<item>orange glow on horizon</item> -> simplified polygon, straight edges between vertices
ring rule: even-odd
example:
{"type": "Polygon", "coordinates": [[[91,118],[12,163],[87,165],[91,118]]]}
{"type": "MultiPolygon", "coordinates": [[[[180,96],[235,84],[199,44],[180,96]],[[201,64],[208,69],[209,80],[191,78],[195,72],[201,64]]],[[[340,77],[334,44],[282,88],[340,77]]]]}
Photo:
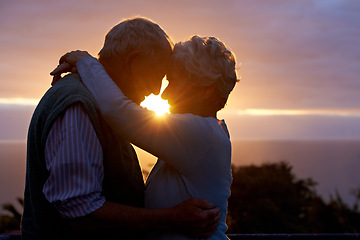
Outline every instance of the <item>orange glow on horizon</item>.
{"type": "Polygon", "coordinates": [[[240,115],[261,116],[307,116],[311,115],[316,116],[316,115],[321,116],[345,116],[343,117],[350,116],[360,116],[360,111],[358,110],[354,110],[350,109],[350,110],[333,109],[329,110],[325,109],[244,109],[246,110],[241,110],[236,112],[240,115]]]}
{"type": "Polygon", "coordinates": [[[39,103],[39,99],[21,98],[0,98],[0,104],[17,105],[30,105],[35,106],[39,103]]]}
{"type": "MultiPolygon", "coordinates": [[[[325,116],[348,117],[360,117],[360,110],[356,109],[262,109],[248,108],[250,109],[236,110],[230,110],[225,112],[242,116],[264,117],[269,116],[325,116]]],[[[141,106],[153,111],[159,116],[160,116],[166,113],[170,113],[169,109],[170,107],[167,100],[162,100],[161,95],[167,85],[167,81],[163,80],[162,88],[159,95],[152,94],[146,97],[144,101],[141,104],[141,106]]],[[[35,106],[39,103],[39,99],[27,98],[0,98],[0,105],[25,106],[35,106]]]]}

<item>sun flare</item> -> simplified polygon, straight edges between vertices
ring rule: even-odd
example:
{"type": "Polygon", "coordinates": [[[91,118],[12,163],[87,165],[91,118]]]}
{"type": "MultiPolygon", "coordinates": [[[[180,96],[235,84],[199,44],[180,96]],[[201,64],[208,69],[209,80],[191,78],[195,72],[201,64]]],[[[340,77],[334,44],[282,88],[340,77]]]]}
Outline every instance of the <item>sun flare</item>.
{"type": "Polygon", "coordinates": [[[169,105],[167,100],[164,100],[162,99],[160,94],[158,95],[150,94],[152,95],[147,96],[143,102],[141,104],[142,107],[145,107],[150,110],[155,111],[156,114],[159,115],[159,116],[164,114],[165,113],[170,113],[169,110],[170,105],[169,105]]]}
{"type": "Polygon", "coordinates": [[[150,94],[149,96],[145,97],[145,100],[140,104],[141,106],[153,111],[159,116],[163,115],[165,113],[170,113],[169,109],[170,107],[167,100],[162,99],[161,96],[162,93],[166,87],[168,83],[164,78],[162,82],[162,87],[160,92],[158,95],[150,94]]]}

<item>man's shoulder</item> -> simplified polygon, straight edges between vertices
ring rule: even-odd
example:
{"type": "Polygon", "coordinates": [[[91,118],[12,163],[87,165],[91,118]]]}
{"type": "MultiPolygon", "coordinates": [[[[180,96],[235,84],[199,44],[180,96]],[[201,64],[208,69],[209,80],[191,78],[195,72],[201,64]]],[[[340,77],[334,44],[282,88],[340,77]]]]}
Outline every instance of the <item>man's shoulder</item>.
{"type": "Polygon", "coordinates": [[[40,118],[47,121],[52,121],[60,115],[65,112],[66,109],[73,105],[78,104],[82,105],[84,111],[91,117],[97,114],[97,110],[96,103],[91,94],[83,84],[78,74],[69,74],[52,86],[44,95],[37,106],[34,112],[33,117],[35,120],[40,118]]]}
{"type": "Polygon", "coordinates": [[[78,74],[69,74],[52,86],[45,94],[40,101],[35,110],[32,117],[29,128],[29,133],[40,131],[44,133],[41,141],[44,145],[48,133],[54,123],[59,117],[64,116],[66,111],[77,105],[76,109],[81,111],[75,111],[75,114],[79,114],[88,118],[89,118],[99,138],[102,139],[102,122],[95,100],[91,94],[83,84],[78,74]]]}
{"type": "Polygon", "coordinates": [[[65,76],[60,80],[53,85],[49,90],[49,92],[54,92],[67,94],[72,93],[77,93],[90,94],[89,92],[82,82],[80,77],[79,74],[69,74],[65,76]]]}
{"type": "Polygon", "coordinates": [[[77,74],[69,74],[64,77],[51,87],[44,95],[40,101],[38,105],[40,108],[44,106],[46,108],[50,107],[51,109],[56,106],[63,105],[65,108],[77,102],[79,102],[88,105],[95,105],[95,101],[93,97],[86,87],[83,84],[79,75],[77,74]]]}

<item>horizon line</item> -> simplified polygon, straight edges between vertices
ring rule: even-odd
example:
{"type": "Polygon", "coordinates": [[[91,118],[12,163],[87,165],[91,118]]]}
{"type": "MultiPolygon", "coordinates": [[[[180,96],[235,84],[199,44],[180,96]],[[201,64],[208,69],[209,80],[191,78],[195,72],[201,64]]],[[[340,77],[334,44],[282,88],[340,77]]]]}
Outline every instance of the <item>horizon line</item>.
{"type": "Polygon", "coordinates": [[[26,98],[17,97],[13,98],[0,98],[0,105],[10,105],[27,106],[35,106],[39,103],[40,99],[30,98],[26,98]]]}
{"type": "Polygon", "coordinates": [[[250,109],[238,110],[236,111],[237,115],[256,116],[326,116],[349,117],[360,117],[360,109],[264,109],[248,108],[250,109]]]}
{"type": "MultiPolygon", "coordinates": [[[[231,110],[227,109],[223,112],[220,112],[220,114],[224,113],[225,114],[234,113],[240,116],[326,116],[349,117],[360,117],[360,109],[299,109],[283,109],[249,108],[238,110],[231,110]]],[[[0,106],[35,106],[39,103],[40,99],[32,98],[26,98],[17,97],[13,98],[0,98],[0,106]]],[[[156,97],[161,95],[150,95],[150,97],[156,97]]],[[[163,100],[159,97],[163,101],[163,100]]]]}

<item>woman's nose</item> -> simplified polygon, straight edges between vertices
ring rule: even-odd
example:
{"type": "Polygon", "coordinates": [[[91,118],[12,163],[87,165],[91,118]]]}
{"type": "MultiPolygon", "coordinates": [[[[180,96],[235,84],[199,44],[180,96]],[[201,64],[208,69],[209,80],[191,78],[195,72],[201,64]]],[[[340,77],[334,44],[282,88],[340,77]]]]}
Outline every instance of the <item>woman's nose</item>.
{"type": "Polygon", "coordinates": [[[165,100],[169,99],[168,98],[168,94],[169,90],[168,92],[168,87],[166,87],[161,95],[161,98],[165,100]]]}

